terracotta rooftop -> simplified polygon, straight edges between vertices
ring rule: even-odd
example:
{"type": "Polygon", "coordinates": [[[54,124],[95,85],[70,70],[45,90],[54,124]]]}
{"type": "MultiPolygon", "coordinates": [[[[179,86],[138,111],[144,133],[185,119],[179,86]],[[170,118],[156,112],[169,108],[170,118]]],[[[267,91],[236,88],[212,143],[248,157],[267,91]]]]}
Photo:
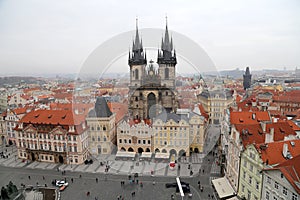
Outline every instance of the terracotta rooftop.
{"type": "Polygon", "coordinates": [[[295,182],[300,182],[300,161],[300,155],[297,156],[280,164],[276,169],[279,169],[290,183],[294,188],[297,192],[299,195],[300,193],[300,187],[295,184],[295,182]]]}
{"type": "Polygon", "coordinates": [[[260,144],[265,143],[265,139],[266,135],[270,133],[272,127],[274,130],[274,136],[273,140],[276,141],[283,141],[285,137],[289,136],[290,135],[296,135],[296,133],[287,122],[278,122],[276,123],[266,124],[266,131],[263,131],[262,126],[259,124],[239,124],[235,125],[235,126],[237,130],[240,134],[243,145],[245,147],[250,144],[260,144]]]}
{"type": "Polygon", "coordinates": [[[108,105],[111,111],[111,112],[116,113],[116,123],[120,122],[123,118],[124,118],[128,111],[128,105],[123,103],[113,102],[108,102],[108,105]]]}
{"type": "Polygon", "coordinates": [[[261,159],[262,159],[264,163],[268,163],[270,165],[274,165],[282,163],[288,160],[283,155],[283,148],[284,144],[287,144],[288,145],[288,149],[292,157],[296,157],[296,156],[300,155],[300,140],[292,140],[290,141],[286,141],[274,142],[266,144],[255,144],[255,146],[257,150],[261,155],[261,159]],[[292,144],[293,142],[293,146],[292,144]]]}
{"type": "Polygon", "coordinates": [[[68,110],[38,110],[28,113],[19,121],[25,123],[40,124],[67,125],[78,125],[85,121],[85,117],[82,115],[75,115],[72,111],[68,110]]]}
{"type": "Polygon", "coordinates": [[[246,111],[232,111],[230,114],[230,120],[231,124],[257,124],[263,121],[271,121],[271,119],[268,112],[266,111],[252,111],[254,112],[246,111]]]}

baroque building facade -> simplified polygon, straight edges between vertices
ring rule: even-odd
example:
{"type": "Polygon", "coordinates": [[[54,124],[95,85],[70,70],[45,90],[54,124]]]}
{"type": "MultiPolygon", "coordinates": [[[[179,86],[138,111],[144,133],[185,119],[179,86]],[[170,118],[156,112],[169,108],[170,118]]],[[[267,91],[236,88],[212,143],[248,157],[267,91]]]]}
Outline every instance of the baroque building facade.
{"type": "Polygon", "coordinates": [[[75,115],[71,110],[37,110],[26,114],[18,123],[17,127],[14,129],[17,131],[16,138],[16,144],[19,158],[22,159],[34,161],[68,164],[82,164],[88,157],[88,137],[87,126],[83,115],[75,115]]]}

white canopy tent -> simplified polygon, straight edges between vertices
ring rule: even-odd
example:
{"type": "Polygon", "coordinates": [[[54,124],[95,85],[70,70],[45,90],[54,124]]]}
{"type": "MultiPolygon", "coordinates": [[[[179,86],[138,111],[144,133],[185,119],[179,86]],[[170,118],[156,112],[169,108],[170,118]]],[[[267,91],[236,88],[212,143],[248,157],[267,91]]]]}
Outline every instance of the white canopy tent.
{"type": "Polygon", "coordinates": [[[227,199],[231,197],[234,197],[236,194],[226,177],[221,177],[223,178],[220,178],[212,180],[212,183],[220,199],[227,199]]]}

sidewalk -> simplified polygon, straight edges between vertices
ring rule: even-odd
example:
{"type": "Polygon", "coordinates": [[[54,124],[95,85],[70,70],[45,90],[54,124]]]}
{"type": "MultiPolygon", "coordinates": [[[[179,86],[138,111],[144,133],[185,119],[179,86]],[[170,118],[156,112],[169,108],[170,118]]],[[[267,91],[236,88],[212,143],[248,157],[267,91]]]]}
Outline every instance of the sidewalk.
{"type": "MultiPolygon", "coordinates": [[[[205,152],[209,152],[213,147],[219,134],[219,128],[215,126],[209,126],[207,132],[207,136],[204,147],[204,153],[198,154],[193,153],[190,157],[181,157],[173,170],[169,168],[169,162],[158,162],[153,159],[149,162],[150,161],[127,161],[115,160],[115,155],[103,155],[93,156],[93,164],[69,165],[65,164],[53,163],[38,162],[38,161],[27,163],[22,160],[17,158],[17,152],[16,147],[8,147],[0,146],[0,150],[1,149],[9,154],[8,158],[0,158],[0,165],[11,167],[22,167],[31,169],[35,169],[56,170],[59,166],[60,170],[76,172],[100,173],[105,174],[106,165],[110,166],[108,173],[111,174],[119,174],[126,175],[134,173],[137,173],[141,176],[159,176],[178,177],[176,176],[185,177],[190,177],[190,171],[193,171],[193,176],[197,176],[200,169],[204,160],[202,159],[206,156],[205,152]],[[101,161],[103,165],[99,165],[101,161]],[[178,165],[180,165],[180,169],[178,169],[178,165]],[[190,169],[187,168],[190,164],[190,169]]],[[[211,173],[215,173],[219,172],[219,166],[214,162],[211,173]]]]}

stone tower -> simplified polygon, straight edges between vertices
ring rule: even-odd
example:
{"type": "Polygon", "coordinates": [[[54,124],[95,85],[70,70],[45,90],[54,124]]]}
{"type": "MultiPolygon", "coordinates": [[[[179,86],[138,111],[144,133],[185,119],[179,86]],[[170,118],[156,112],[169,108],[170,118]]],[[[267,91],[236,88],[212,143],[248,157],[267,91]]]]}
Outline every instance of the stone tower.
{"type": "Polygon", "coordinates": [[[245,74],[243,76],[243,85],[245,91],[247,89],[250,88],[251,84],[251,79],[252,75],[250,73],[249,67],[247,67],[246,70],[245,74]]]}
{"type": "Polygon", "coordinates": [[[175,90],[175,83],[176,71],[175,67],[177,63],[176,54],[175,49],[173,49],[173,40],[171,36],[171,40],[169,36],[167,21],[166,23],[165,35],[163,39],[162,37],[161,46],[161,50],[158,50],[158,55],[157,62],[159,66],[159,74],[162,79],[162,85],[163,85],[171,89],[175,90]]]}

